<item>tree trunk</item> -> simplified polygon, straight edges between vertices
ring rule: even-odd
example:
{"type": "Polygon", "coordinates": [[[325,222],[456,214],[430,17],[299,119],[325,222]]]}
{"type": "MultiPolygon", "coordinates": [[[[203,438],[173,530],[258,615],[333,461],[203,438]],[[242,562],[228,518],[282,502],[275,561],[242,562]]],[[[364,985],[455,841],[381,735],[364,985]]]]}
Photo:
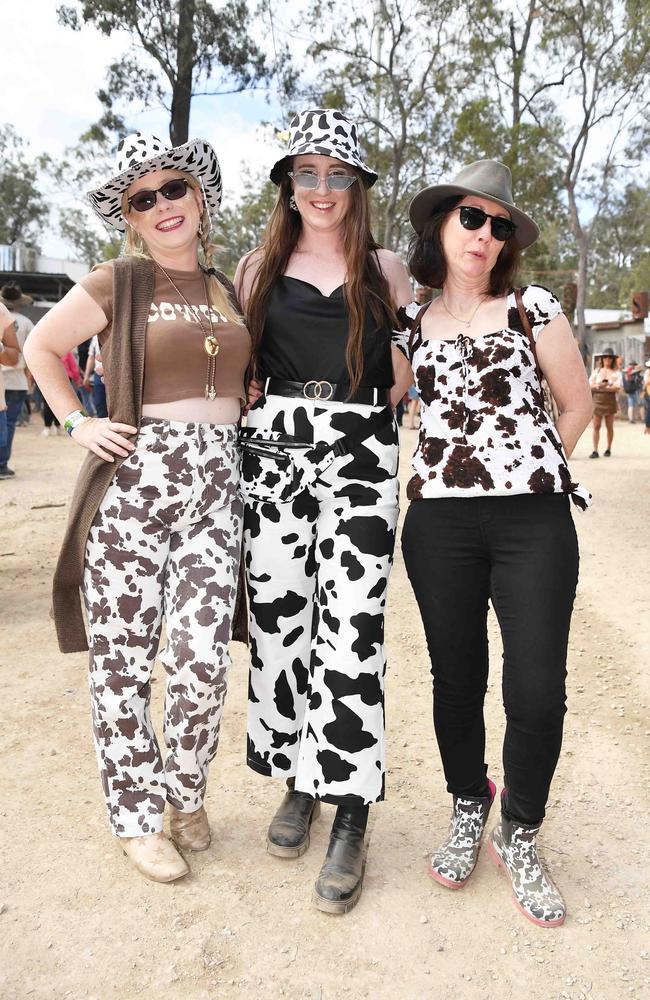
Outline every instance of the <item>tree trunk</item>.
{"type": "Polygon", "coordinates": [[[170,139],[173,146],[178,146],[188,141],[194,62],[196,52],[193,35],[195,11],[195,0],[178,0],[179,17],[177,45],[177,76],[173,86],[172,95],[170,127],[170,139]]]}
{"type": "Polygon", "coordinates": [[[577,338],[580,349],[584,356],[586,345],[586,326],[585,315],[589,246],[589,235],[580,222],[573,183],[570,179],[564,178],[568,197],[569,217],[572,231],[576,241],[578,252],[576,315],[577,338]]]}
{"type": "Polygon", "coordinates": [[[395,150],[391,171],[392,182],[391,191],[386,204],[384,215],[384,228],[382,244],[386,249],[394,250],[396,241],[395,237],[396,223],[395,215],[398,198],[400,190],[400,174],[403,161],[403,149],[400,148],[395,150]]]}

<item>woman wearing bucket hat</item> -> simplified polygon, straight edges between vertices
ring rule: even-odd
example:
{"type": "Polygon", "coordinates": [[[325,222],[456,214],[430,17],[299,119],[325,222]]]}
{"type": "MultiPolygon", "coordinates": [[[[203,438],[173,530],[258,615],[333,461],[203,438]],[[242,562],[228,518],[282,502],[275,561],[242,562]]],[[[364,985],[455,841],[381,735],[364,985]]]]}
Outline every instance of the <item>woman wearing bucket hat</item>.
{"type": "Polygon", "coordinates": [[[25,353],[42,391],[74,440],[88,450],[73,497],[68,526],[54,578],[54,616],[62,652],[88,649],[78,595],[81,586],[89,624],[90,682],[95,743],[110,822],[127,856],[146,877],[163,882],[181,877],[190,870],[179,851],[206,850],[211,839],[203,802],[209,764],[216,753],[229,664],[228,648],[238,575],[242,507],[238,489],[237,428],[251,346],[231,284],[211,267],[210,214],[218,209],[221,193],[220,167],[211,145],[199,139],[169,150],[154,137],[137,133],[121,141],[114,176],[88,195],[99,217],[126,235],[125,257],[99,265],[41,320],[27,341],[25,353]],[[110,417],[90,419],[81,411],[58,358],[92,335],[100,339],[110,417]],[[167,673],[164,731],[168,754],[164,762],[150,720],[150,682],[165,614],[167,642],[160,656],[167,673]],[[171,805],[171,842],[162,834],[165,803],[171,805]],[[198,248],[202,247],[206,263],[199,265],[198,248]]]}
{"type": "Polygon", "coordinates": [[[487,606],[492,600],[504,642],[503,693],[507,722],[503,753],[506,788],[501,798],[502,816],[490,840],[493,857],[509,874],[517,905],[529,919],[548,927],[564,920],[563,899],[539,861],[536,842],[561,744],[565,699],[566,650],[578,568],[577,544],[568,497],[584,509],[590,495],[572,480],[566,460],[591,416],[591,402],[584,368],[569,325],[555,296],[540,286],[512,290],[520,252],[539,235],[535,222],[513,204],[510,171],[498,161],[482,160],[465,167],[451,183],[425,188],[412,201],[409,214],[416,233],[410,255],[411,272],[422,283],[441,290],[441,296],[423,307],[410,306],[411,329],[398,338],[412,366],[422,402],[421,424],[402,542],[407,570],[420,608],[431,658],[435,729],[453,807],[449,836],[430,859],[430,875],[448,888],[463,887],[473,870],[496,787],[486,774],[483,704],[488,679],[487,606]],[[556,429],[545,412],[539,369],[547,379],[560,411],[556,429]]]}
{"type": "Polygon", "coordinates": [[[592,427],[593,450],[589,458],[594,459],[599,457],[599,440],[603,417],[606,425],[607,442],[604,457],[610,457],[614,434],[614,421],[617,410],[618,393],[623,389],[622,373],[618,370],[619,358],[611,348],[605,348],[601,353],[594,355],[594,369],[589,379],[594,406],[593,410],[592,427]]]}
{"type": "Polygon", "coordinates": [[[369,805],[384,798],[383,616],[398,513],[398,434],[390,402],[404,395],[408,365],[395,351],[398,373],[395,387],[390,333],[395,309],[412,298],[408,275],[395,255],[381,249],[370,235],[367,190],[378,177],[360,157],[355,125],[338,110],[309,109],[292,120],[287,152],[275,163],[270,176],[279,189],[263,246],[243,259],[236,275],[253,341],[255,372],[264,392],[249,412],[242,453],[242,488],[245,500],[245,557],[250,608],[251,662],[249,693],[248,764],[261,774],[287,779],[288,791],[268,830],[267,851],[281,858],[298,858],[309,847],[309,828],[324,801],[337,806],[327,856],[315,886],[315,904],[325,912],[345,913],[357,903],[362,887],[365,835],[369,805]]]}

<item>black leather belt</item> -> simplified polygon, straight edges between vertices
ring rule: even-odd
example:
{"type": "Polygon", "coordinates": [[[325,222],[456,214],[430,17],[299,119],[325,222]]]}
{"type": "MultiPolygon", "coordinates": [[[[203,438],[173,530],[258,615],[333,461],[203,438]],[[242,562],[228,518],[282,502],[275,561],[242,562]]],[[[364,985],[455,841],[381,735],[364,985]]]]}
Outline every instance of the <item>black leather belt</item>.
{"type": "Polygon", "coordinates": [[[390,401],[390,389],[384,387],[380,388],[364,387],[358,388],[353,397],[348,399],[349,391],[349,386],[342,384],[332,383],[326,380],[311,380],[306,383],[272,378],[268,378],[264,385],[264,393],[288,397],[301,398],[316,402],[325,402],[334,401],[381,406],[387,405],[390,401]]]}

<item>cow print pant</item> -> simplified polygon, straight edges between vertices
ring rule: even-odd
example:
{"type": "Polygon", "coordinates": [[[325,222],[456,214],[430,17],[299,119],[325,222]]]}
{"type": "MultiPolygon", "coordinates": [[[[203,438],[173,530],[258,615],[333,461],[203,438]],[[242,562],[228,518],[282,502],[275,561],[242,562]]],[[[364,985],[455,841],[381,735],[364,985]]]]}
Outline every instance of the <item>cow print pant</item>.
{"type": "Polygon", "coordinates": [[[117,836],[131,837],[162,831],[165,802],[190,813],[201,807],[210,762],[216,753],[230,661],[228,651],[239,564],[242,506],[238,493],[239,463],[235,425],[216,425],[144,419],[134,452],[121,464],[99,508],[87,540],[83,589],[90,630],[90,685],[95,745],[110,822],[117,836]],[[168,753],[164,763],[150,719],[150,680],[158,650],[163,614],[166,620],[166,645],[159,655],[167,673],[163,734],[168,753]]]}
{"type": "MultiPolygon", "coordinates": [[[[251,664],[249,682],[248,765],[261,774],[295,778],[295,788],[329,802],[371,803],[384,798],[384,611],[398,515],[398,434],[394,419],[354,448],[352,453],[315,465],[299,450],[278,446],[278,458],[243,451],[241,488],[245,499],[244,542],[250,612],[251,664]]],[[[347,403],[317,403],[272,395],[261,398],[248,415],[254,441],[277,441],[289,434],[309,443],[330,442],[354,431],[381,408],[347,403]]]]}

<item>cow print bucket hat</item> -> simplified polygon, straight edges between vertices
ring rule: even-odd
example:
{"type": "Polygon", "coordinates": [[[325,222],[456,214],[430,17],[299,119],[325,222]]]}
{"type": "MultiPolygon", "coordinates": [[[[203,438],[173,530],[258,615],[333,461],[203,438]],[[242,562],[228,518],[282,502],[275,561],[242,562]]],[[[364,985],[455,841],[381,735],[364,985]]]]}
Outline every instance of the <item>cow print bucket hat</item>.
{"type": "Polygon", "coordinates": [[[116,153],[114,176],[99,187],[88,192],[88,198],[93,209],[102,220],[121,232],[125,232],[126,224],[122,214],[122,196],[133,181],[151,172],[164,169],[174,169],[191,174],[200,182],[208,211],[211,216],[218,212],[222,193],[222,180],[218,159],[211,145],[203,139],[195,139],[176,147],[170,148],[153,135],[136,132],[121,140],[116,153]]]}
{"type": "Polygon", "coordinates": [[[278,186],[281,182],[282,178],[290,167],[291,158],[297,155],[314,154],[329,156],[356,167],[361,173],[366,187],[371,187],[379,176],[365,164],[360,155],[356,125],[340,111],[332,109],[310,109],[299,113],[292,119],[289,128],[288,147],[286,152],[274,165],[270,173],[270,179],[278,186]]]}

